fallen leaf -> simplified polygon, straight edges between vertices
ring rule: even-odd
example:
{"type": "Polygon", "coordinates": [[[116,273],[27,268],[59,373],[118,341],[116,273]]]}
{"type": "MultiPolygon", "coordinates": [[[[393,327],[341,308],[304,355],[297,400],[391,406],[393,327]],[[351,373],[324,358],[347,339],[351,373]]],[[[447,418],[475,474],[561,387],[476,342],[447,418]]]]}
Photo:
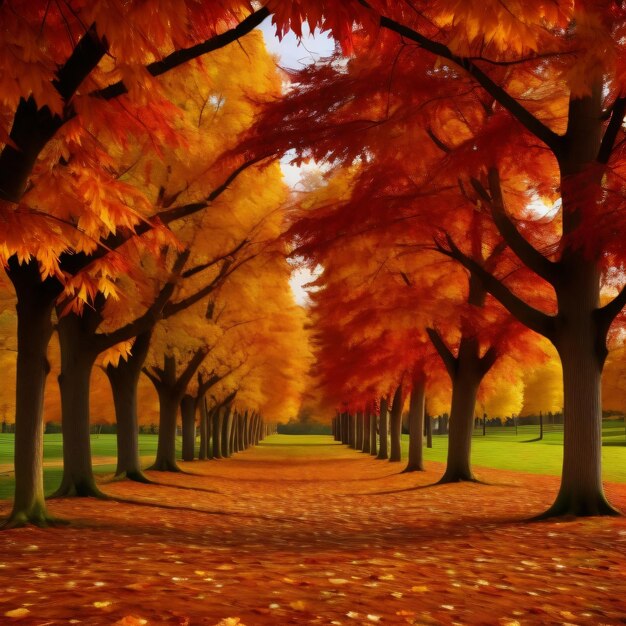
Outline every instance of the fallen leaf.
{"type": "Polygon", "coordinates": [[[107,600],[108,601],[94,601],[92,605],[96,608],[104,608],[109,606],[113,603],[112,602],[107,600]]]}
{"type": "Polygon", "coordinates": [[[129,615],[130,616],[125,616],[119,620],[115,622],[113,626],[143,626],[148,623],[148,620],[142,618],[129,615]]]}
{"type": "Polygon", "coordinates": [[[328,579],[331,584],[337,585],[341,585],[350,583],[350,581],[346,579],[340,578],[330,578],[328,579]]]}
{"type": "Polygon", "coordinates": [[[26,608],[19,608],[11,610],[4,613],[4,616],[15,619],[20,619],[24,617],[29,614],[29,610],[26,608]]]}

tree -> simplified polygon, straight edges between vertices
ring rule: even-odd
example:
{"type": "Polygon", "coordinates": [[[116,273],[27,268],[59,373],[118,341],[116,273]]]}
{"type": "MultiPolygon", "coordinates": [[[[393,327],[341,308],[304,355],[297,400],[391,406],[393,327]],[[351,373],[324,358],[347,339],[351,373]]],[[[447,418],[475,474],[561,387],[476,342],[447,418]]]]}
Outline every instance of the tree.
{"type": "MultiPolygon", "coordinates": [[[[461,149],[480,160],[475,172],[476,190],[499,233],[521,265],[534,273],[554,294],[548,307],[535,306],[532,292],[518,289],[506,275],[484,269],[452,236],[440,242],[440,250],[463,264],[484,287],[527,327],[545,336],[557,348],[563,367],[565,438],[562,483],[557,499],[546,515],[590,515],[615,513],[603,494],[601,479],[601,416],[600,383],[609,327],[626,300],[626,291],[618,284],[616,297],[601,307],[600,287],[624,256],[621,241],[621,195],[618,190],[624,144],[619,140],[626,104],[622,91],[623,8],[598,5],[525,3],[512,9],[498,2],[458,6],[451,10],[445,3],[392,3],[373,1],[344,6],[343,30],[333,22],[334,31],[344,45],[359,37],[359,51],[377,49],[369,58],[380,76],[398,86],[395,92],[408,98],[415,81],[404,86],[395,77],[403,68],[431,63],[429,73],[419,74],[422,85],[437,75],[447,84],[468,85],[482,96],[490,122],[479,125],[475,138],[461,149]],[[541,228],[541,220],[533,219],[526,207],[541,195],[561,198],[560,233],[541,228]],[[379,54],[381,43],[390,42],[394,75],[378,61],[390,55],[379,54]],[[516,182],[500,174],[507,166],[518,173],[516,182]],[[355,23],[362,27],[357,33],[347,25],[355,23]],[[388,37],[372,25],[398,37],[388,37]],[[536,168],[538,161],[549,167],[536,168]]],[[[315,104],[308,106],[301,101],[291,111],[309,112],[310,133],[291,142],[304,151],[317,131],[316,141],[333,157],[356,152],[356,148],[331,148],[328,119],[321,125],[310,123],[322,110],[315,104]]],[[[353,130],[380,128],[386,117],[375,113],[342,121],[353,130]]],[[[364,106],[355,90],[349,103],[364,106]]],[[[338,77],[326,67],[328,86],[338,77]]],[[[288,132],[293,128],[294,116],[285,123],[288,132]]],[[[337,119],[337,108],[324,106],[337,119]]]]}
{"type": "Polygon", "coordinates": [[[16,400],[16,498],[8,526],[29,523],[47,524],[41,474],[41,413],[44,384],[48,369],[46,352],[52,329],[50,318],[55,301],[71,281],[81,302],[98,288],[110,288],[111,279],[124,269],[119,260],[96,263],[92,253],[113,249],[135,232],[156,228],[157,222],[144,222],[141,213],[147,207],[141,195],[127,195],[130,187],[116,182],[110,170],[111,152],[104,150],[94,136],[94,128],[107,128],[112,145],[123,151],[128,136],[156,133],[167,142],[176,136],[171,125],[174,108],[159,96],[157,82],[152,79],[196,57],[230,43],[253,28],[268,15],[266,10],[250,16],[229,30],[219,33],[216,25],[232,24],[236,15],[245,15],[246,3],[231,2],[228,6],[190,2],[169,11],[153,12],[149,5],[94,3],[73,7],[34,2],[4,4],[0,10],[9,35],[2,42],[2,58],[12,60],[6,67],[1,117],[5,142],[0,155],[0,189],[11,227],[6,229],[1,253],[18,298],[18,347],[16,400]],[[143,35],[150,27],[156,27],[149,38],[143,35]],[[124,194],[110,192],[123,186],[124,194]]]}

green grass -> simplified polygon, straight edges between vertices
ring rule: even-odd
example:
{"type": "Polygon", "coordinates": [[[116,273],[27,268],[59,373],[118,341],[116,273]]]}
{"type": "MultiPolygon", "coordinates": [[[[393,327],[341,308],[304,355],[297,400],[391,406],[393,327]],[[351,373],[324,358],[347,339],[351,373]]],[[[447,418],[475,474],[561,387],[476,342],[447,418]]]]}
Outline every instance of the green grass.
{"type": "MultiPolygon", "coordinates": [[[[475,467],[487,467],[540,474],[559,475],[561,470],[563,435],[562,431],[546,429],[543,441],[533,441],[538,433],[538,426],[523,426],[516,429],[511,427],[489,428],[484,438],[480,429],[476,431],[472,441],[472,460],[475,467]]],[[[623,422],[606,420],[603,429],[603,476],[605,481],[626,483],[626,436],[623,422]]],[[[332,444],[330,437],[323,435],[276,435],[263,442],[263,449],[270,451],[279,448],[281,453],[294,459],[316,453],[316,447],[332,444]]],[[[92,435],[92,452],[95,458],[94,471],[99,474],[113,473],[116,464],[100,462],[97,457],[116,457],[116,436],[109,434],[92,435]]],[[[44,461],[60,461],[62,457],[62,439],[60,434],[49,434],[44,436],[44,461]]],[[[435,435],[433,439],[433,448],[424,450],[425,460],[445,462],[447,451],[447,436],[435,435]]],[[[140,452],[147,466],[156,453],[157,439],[156,435],[139,435],[140,452]]],[[[13,434],[0,434],[0,464],[8,465],[13,463],[13,434]]],[[[60,483],[62,471],[61,467],[45,467],[44,472],[44,483],[46,494],[54,491],[60,483]]],[[[13,488],[12,472],[8,468],[0,473],[0,498],[12,498],[13,488]]],[[[402,435],[403,459],[408,455],[408,436],[402,435]]],[[[181,442],[178,438],[177,447],[180,453],[181,442]]]]}
{"type": "MultiPolygon", "coordinates": [[[[545,430],[543,440],[533,441],[539,434],[538,426],[520,426],[517,430],[513,427],[487,428],[487,436],[482,436],[482,430],[477,429],[472,440],[472,462],[475,467],[486,467],[538,474],[557,475],[561,474],[563,435],[562,430],[545,430]]],[[[605,420],[603,427],[603,480],[611,482],[626,483],[626,436],[623,422],[605,420]]],[[[424,449],[424,459],[445,462],[447,453],[447,436],[435,435],[433,439],[433,449],[424,449]]],[[[403,456],[408,455],[408,436],[403,434],[402,441],[403,456]]]]}
{"type": "MultiPolygon", "coordinates": [[[[117,457],[116,435],[112,434],[91,435],[92,453],[94,457],[117,457]]],[[[62,434],[44,434],[44,461],[62,461],[62,434]]],[[[146,456],[145,463],[146,467],[156,454],[157,442],[157,435],[139,435],[140,456],[146,456]]],[[[60,485],[62,474],[62,467],[44,467],[44,488],[46,495],[51,493],[60,485]]],[[[13,464],[13,434],[0,434],[0,465],[13,464]]],[[[14,486],[12,472],[3,469],[0,473],[0,499],[12,498],[14,486]]],[[[109,474],[115,472],[115,463],[100,463],[96,458],[94,462],[94,473],[99,474],[109,474]]],[[[176,448],[180,451],[181,443],[178,439],[176,448]]]]}

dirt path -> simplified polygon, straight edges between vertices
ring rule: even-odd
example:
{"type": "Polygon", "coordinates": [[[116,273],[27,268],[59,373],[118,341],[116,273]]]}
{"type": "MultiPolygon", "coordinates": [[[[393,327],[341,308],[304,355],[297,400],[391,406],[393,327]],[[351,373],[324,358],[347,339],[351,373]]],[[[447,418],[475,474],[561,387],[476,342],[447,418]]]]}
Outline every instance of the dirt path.
{"type": "MultiPolygon", "coordinates": [[[[467,484],[426,487],[440,476],[440,465],[432,463],[425,474],[398,474],[399,465],[372,459],[333,443],[296,449],[275,444],[278,440],[270,438],[267,443],[228,460],[190,463],[184,467],[195,475],[152,474],[153,479],[194,489],[116,483],[105,486],[110,495],[143,500],[150,506],[80,500],[54,501],[49,505],[54,514],[75,520],[73,527],[47,530],[21,529],[0,534],[0,623],[50,625],[74,623],[89,625],[189,624],[258,626],[296,624],[344,625],[381,624],[477,624],[509,626],[532,624],[623,624],[626,617],[626,519],[598,519],[568,522],[520,523],[550,504],[558,482],[553,478],[491,470],[480,472],[490,485],[467,484]],[[22,618],[5,617],[17,609],[22,618]]],[[[613,502],[626,511],[626,484],[608,487],[613,502]]]]}

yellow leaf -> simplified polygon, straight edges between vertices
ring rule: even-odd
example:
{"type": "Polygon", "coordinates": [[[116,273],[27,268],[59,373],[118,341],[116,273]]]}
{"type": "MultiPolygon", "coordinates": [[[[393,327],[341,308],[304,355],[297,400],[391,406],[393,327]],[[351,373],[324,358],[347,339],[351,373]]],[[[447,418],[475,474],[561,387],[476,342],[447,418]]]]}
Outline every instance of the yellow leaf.
{"type": "Polygon", "coordinates": [[[115,622],[113,626],[142,626],[148,623],[148,620],[146,619],[133,616],[126,616],[115,622]]]}
{"type": "Polygon", "coordinates": [[[92,603],[95,608],[104,608],[109,606],[113,603],[110,601],[96,601],[92,603]]]}
{"type": "Polygon", "coordinates": [[[18,619],[24,617],[29,614],[29,610],[25,608],[17,608],[19,609],[10,610],[4,613],[5,618],[6,617],[18,619]]]}

